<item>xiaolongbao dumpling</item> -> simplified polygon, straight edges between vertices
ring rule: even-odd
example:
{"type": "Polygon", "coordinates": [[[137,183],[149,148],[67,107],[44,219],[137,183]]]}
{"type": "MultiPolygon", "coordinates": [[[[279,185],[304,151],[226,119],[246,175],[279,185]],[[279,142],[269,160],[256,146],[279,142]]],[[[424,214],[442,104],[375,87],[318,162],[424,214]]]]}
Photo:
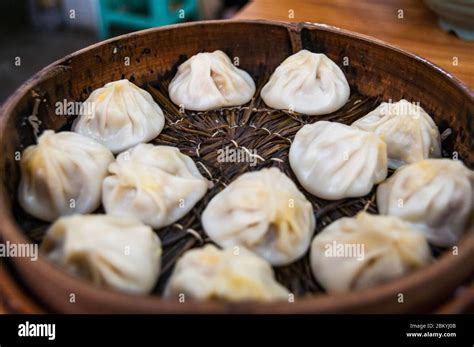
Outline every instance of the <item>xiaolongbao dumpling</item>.
{"type": "Polygon", "coordinates": [[[427,159],[400,168],[386,181],[377,188],[377,205],[380,213],[399,217],[415,225],[427,238],[430,243],[439,246],[448,246],[455,245],[460,239],[473,216],[474,204],[474,173],[463,165],[461,161],[446,159],[427,159]]]}
{"type": "Polygon", "coordinates": [[[150,292],[154,287],[160,272],[162,247],[159,237],[147,226],[134,219],[102,215],[75,215],[58,219],[49,229],[40,247],[50,260],[64,267],[72,273],[89,280],[96,284],[135,294],[144,294],[150,292]]]}
{"type": "Polygon", "coordinates": [[[184,299],[241,301],[250,300],[268,301],[273,300],[283,300],[288,299],[289,291],[275,280],[272,267],[264,260],[244,249],[232,249],[220,250],[212,245],[207,245],[202,248],[187,251],[178,261],[165,290],[165,297],[179,299],[180,295],[184,295],[184,299]]]}
{"type": "Polygon", "coordinates": [[[361,212],[352,218],[346,217],[340,218],[323,229],[313,240],[310,253],[310,262],[313,273],[318,282],[329,292],[346,292],[352,290],[366,288],[387,282],[429,264],[432,260],[430,249],[424,236],[417,232],[413,226],[395,217],[374,215],[361,212]]]}
{"type": "Polygon", "coordinates": [[[38,139],[38,144],[27,147],[22,154],[20,163],[21,177],[18,194],[19,204],[27,212],[37,218],[47,221],[52,221],[61,216],[79,213],[90,213],[100,206],[101,189],[102,179],[107,175],[107,167],[114,159],[112,153],[105,147],[99,143],[89,138],[76,133],[66,131],[57,133],[51,130],[46,130],[38,139]]]}
{"type": "Polygon", "coordinates": [[[159,135],[164,126],[165,120],[161,109],[149,93],[127,80],[124,79],[108,83],[103,87],[94,90],[85,102],[94,107],[83,107],[84,111],[74,122],[72,126],[73,131],[92,138],[106,146],[114,153],[119,153],[137,144],[150,141],[159,135]]]}
{"type": "Polygon", "coordinates": [[[212,199],[202,214],[202,225],[206,232],[213,241],[224,248],[236,246],[243,246],[259,255],[274,265],[283,265],[291,263],[301,257],[308,249],[311,237],[314,231],[315,221],[311,204],[286,175],[276,168],[271,168],[247,173],[240,176],[212,199]]]}
{"type": "Polygon", "coordinates": [[[274,72],[267,83],[262,89],[261,96],[267,106],[277,109],[289,109],[301,113],[309,115],[321,115],[330,113],[335,111],[342,107],[347,101],[350,95],[350,87],[341,69],[331,60],[324,54],[313,53],[306,50],[302,50],[297,53],[290,56],[281,63],[274,72]]]}
{"type": "Polygon", "coordinates": [[[199,53],[193,56],[179,66],[177,73],[169,85],[169,95],[171,100],[178,105],[183,105],[185,109],[197,111],[206,111],[228,106],[233,106],[242,105],[250,101],[255,92],[255,84],[249,73],[234,66],[228,56],[219,49],[211,53],[199,53]]]}
{"type": "Polygon", "coordinates": [[[379,135],[387,145],[387,150],[389,161],[390,168],[396,168],[404,164],[416,162],[431,157],[441,157],[441,147],[440,134],[436,125],[430,116],[419,106],[404,100],[394,103],[383,103],[374,110],[351,125],[362,130],[371,131],[379,135]]]}
{"type": "Polygon", "coordinates": [[[108,214],[134,217],[155,228],[160,228],[171,224],[178,220],[188,213],[193,207],[206,193],[209,182],[202,176],[191,158],[183,154],[176,148],[168,146],[155,146],[151,144],[139,144],[130,150],[122,153],[117,157],[116,161],[110,164],[109,169],[110,175],[103,180],[103,205],[108,214]]]}
{"type": "Polygon", "coordinates": [[[333,200],[351,197],[359,197],[368,194],[374,185],[384,180],[387,174],[387,155],[385,143],[375,134],[357,129],[340,123],[323,121],[303,126],[297,133],[290,148],[289,161],[292,169],[301,185],[310,193],[324,199],[333,200]]]}

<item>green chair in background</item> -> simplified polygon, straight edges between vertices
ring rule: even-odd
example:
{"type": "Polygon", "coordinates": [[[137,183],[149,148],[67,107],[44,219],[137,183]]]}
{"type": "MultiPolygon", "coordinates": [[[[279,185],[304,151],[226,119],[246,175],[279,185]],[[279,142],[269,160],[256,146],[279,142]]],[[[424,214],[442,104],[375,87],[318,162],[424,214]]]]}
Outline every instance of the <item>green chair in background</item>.
{"type": "Polygon", "coordinates": [[[198,19],[198,0],[135,0],[131,1],[123,0],[99,0],[99,35],[102,40],[110,36],[110,27],[113,25],[120,27],[136,30],[172,24],[192,19],[198,19]]]}

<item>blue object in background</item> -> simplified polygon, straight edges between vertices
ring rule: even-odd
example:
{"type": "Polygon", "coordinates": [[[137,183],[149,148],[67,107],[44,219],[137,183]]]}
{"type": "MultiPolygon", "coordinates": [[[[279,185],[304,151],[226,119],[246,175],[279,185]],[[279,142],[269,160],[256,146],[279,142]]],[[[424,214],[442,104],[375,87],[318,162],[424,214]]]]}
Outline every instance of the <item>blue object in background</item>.
{"type": "Polygon", "coordinates": [[[138,30],[153,27],[167,25],[184,21],[193,18],[198,20],[198,0],[135,0],[131,1],[121,0],[99,0],[99,35],[101,39],[109,38],[111,25],[138,30]]]}

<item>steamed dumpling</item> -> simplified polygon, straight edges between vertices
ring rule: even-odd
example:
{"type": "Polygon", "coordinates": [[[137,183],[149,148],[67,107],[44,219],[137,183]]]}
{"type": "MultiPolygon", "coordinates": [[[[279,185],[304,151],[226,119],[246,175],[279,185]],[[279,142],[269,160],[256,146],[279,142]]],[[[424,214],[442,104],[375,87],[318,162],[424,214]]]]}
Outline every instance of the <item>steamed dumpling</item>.
{"type": "Polygon", "coordinates": [[[474,173],[463,165],[461,161],[446,159],[429,159],[401,167],[385,182],[377,188],[377,205],[380,213],[399,217],[414,224],[427,238],[430,243],[439,246],[448,246],[455,245],[461,238],[466,228],[473,217],[474,205],[474,173]]]}
{"type": "Polygon", "coordinates": [[[395,217],[371,215],[361,211],[355,218],[343,217],[332,223],[321,231],[314,239],[311,246],[310,262],[313,273],[318,282],[329,292],[346,292],[352,290],[372,287],[389,281],[429,264],[432,260],[430,249],[424,236],[417,232],[413,226],[395,217]]]}
{"type": "Polygon", "coordinates": [[[50,260],[66,268],[69,272],[89,280],[96,284],[135,294],[144,294],[149,292],[154,288],[160,272],[162,248],[159,237],[147,226],[134,219],[116,217],[104,215],[76,215],[60,218],[49,229],[40,247],[50,260]]]}
{"type": "Polygon", "coordinates": [[[184,295],[184,299],[241,301],[250,300],[266,301],[288,299],[289,291],[275,280],[273,270],[269,263],[243,248],[238,249],[238,253],[235,249],[218,250],[214,245],[207,245],[202,248],[190,250],[183,255],[178,261],[165,290],[165,297],[179,299],[180,295],[184,295]]]}
{"type": "Polygon", "coordinates": [[[323,121],[303,126],[297,133],[290,148],[289,157],[290,165],[298,180],[305,189],[312,194],[323,199],[334,200],[350,197],[359,197],[368,194],[374,185],[384,180],[387,175],[387,158],[386,145],[376,134],[356,129],[340,123],[323,121]]]}
{"type": "Polygon", "coordinates": [[[208,188],[208,181],[202,176],[191,158],[181,153],[178,148],[167,146],[155,146],[151,144],[139,144],[130,150],[119,155],[115,162],[111,163],[108,170],[110,175],[103,180],[103,205],[108,214],[134,217],[155,228],[160,228],[172,224],[188,213],[193,207],[205,194],[208,188]]]}
{"type": "Polygon", "coordinates": [[[103,87],[94,90],[85,102],[94,107],[84,107],[84,112],[74,122],[72,126],[73,131],[92,138],[106,146],[114,153],[119,153],[137,144],[150,141],[159,135],[164,126],[165,120],[161,109],[149,93],[127,80],[124,79],[108,83],[103,87]]]}
{"type": "Polygon", "coordinates": [[[311,204],[286,175],[276,168],[270,168],[247,173],[240,176],[212,199],[202,214],[202,224],[206,232],[213,241],[223,247],[243,246],[259,255],[274,265],[283,265],[291,263],[301,257],[308,249],[311,237],[314,231],[315,221],[311,204]]]}
{"type": "Polygon", "coordinates": [[[348,100],[350,95],[350,87],[341,69],[331,60],[324,54],[313,53],[306,50],[302,50],[297,53],[292,55],[283,61],[277,68],[271,76],[268,82],[263,88],[260,95],[267,106],[277,109],[289,109],[301,113],[309,115],[321,115],[330,113],[335,111],[342,107],[348,100]]]}
{"type": "Polygon", "coordinates": [[[246,71],[236,68],[228,56],[219,49],[211,53],[199,53],[193,56],[179,66],[177,73],[169,85],[169,95],[171,100],[178,105],[183,105],[185,109],[197,111],[206,111],[228,106],[233,106],[242,105],[250,101],[255,92],[255,83],[249,74],[246,71]]]}
{"type": "Polygon", "coordinates": [[[389,161],[389,167],[396,168],[401,165],[418,161],[429,158],[441,157],[441,143],[439,130],[430,116],[419,106],[404,100],[394,103],[383,103],[374,110],[351,125],[362,130],[375,132],[386,142],[389,161]]]}
{"type": "Polygon", "coordinates": [[[27,212],[37,218],[47,221],[52,221],[61,216],[79,213],[90,213],[100,206],[101,189],[102,179],[107,175],[107,167],[114,159],[112,153],[105,147],[99,143],[89,138],[76,133],[67,131],[56,133],[51,130],[46,130],[38,139],[38,144],[27,147],[22,154],[20,163],[21,177],[18,194],[19,204],[27,212]]]}

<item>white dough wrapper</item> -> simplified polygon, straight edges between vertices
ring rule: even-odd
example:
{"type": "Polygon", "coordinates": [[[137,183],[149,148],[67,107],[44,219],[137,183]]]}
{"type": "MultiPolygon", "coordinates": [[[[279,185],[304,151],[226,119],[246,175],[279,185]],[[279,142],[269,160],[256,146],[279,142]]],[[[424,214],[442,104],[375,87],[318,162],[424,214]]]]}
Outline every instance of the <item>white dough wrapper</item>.
{"type": "Polygon", "coordinates": [[[339,109],[348,101],[350,94],[350,88],[345,76],[341,69],[330,59],[324,54],[313,53],[306,50],[302,50],[287,58],[280,64],[271,76],[268,82],[262,89],[261,96],[266,105],[275,109],[287,109],[308,115],[321,115],[330,113],[339,109]]]}
{"type": "Polygon", "coordinates": [[[148,92],[127,80],[125,79],[108,83],[103,87],[94,90],[85,102],[81,115],[73,123],[71,130],[94,139],[107,147],[114,153],[119,153],[140,143],[148,142],[158,136],[164,127],[165,119],[161,109],[148,92]]]}
{"type": "Polygon", "coordinates": [[[417,232],[416,228],[396,217],[388,216],[371,215],[365,212],[360,212],[353,218],[346,217],[340,218],[323,229],[313,240],[310,253],[310,262],[313,273],[318,282],[330,293],[338,293],[375,286],[392,280],[431,263],[432,257],[430,249],[424,236],[417,232]]]}
{"type": "Polygon", "coordinates": [[[105,147],[99,143],[89,138],[73,132],[64,131],[56,133],[51,130],[46,130],[38,139],[38,144],[27,147],[23,152],[20,160],[21,178],[18,193],[19,204],[27,212],[35,217],[45,221],[52,221],[62,216],[80,213],[90,213],[100,206],[102,181],[107,173],[107,167],[114,159],[112,153],[105,147]]]}
{"type": "Polygon", "coordinates": [[[41,249],[47,256],[51,260],[77,276],[88,279],[95,284],[134,294],[148,294],[154,287],[160,274],[162,248],[160,240],[150,227],[144,225],[135,219],[101,215],[75,215],[60,218],[49,228],[41,245],[41,249]]]}
{"type": "Polygon", "coordinates": [[[183,105],[185,109],[197,111],[204,111],[217,109],[222,107],[242,105],[250,101],[255,92],[255,84],[251,76],[245,71],[236,67],[225,53],[219,50],[209,53],[198,53],[190,58],[178,67],[177,73],[169,84],[169,95],[171,100],[177,105],[183,105]]]}
{"type": "Polygon", "coordinates": [[[384,102],[365,116],[354,122],[352,126],[362,130],[374,132],[380,136],[387,145],[387,150],[389,161],[389,167],[396,168],[404,164],[416,162],[424,159],[441,157],[441,139],[439,131],[436,125],[430,116],[419,106],[403,99],[395,103],[388,103],[384,102]]]}
{"type": "Polygon", "coordinates": [[[473,221],[474,201],[474,172],[470,170],[459,160],[441,159],[427,159],[400,168],[386,181],[377,188],[377,205],[380,213],[399,217],[415,225],[427,238],[429,242],[437,246],[449,247],[458,243],[469,223],[473,221]]]}
{"type": "Polygon", "coordinates": [[[213,241],[224,248],[238,246],[242,246],[254,252],[276,266],[288,264],[303,256],[308,249],[315,226],[315,220],[311,203],[306,198],[298,189],[294,182],[276,167],[242,174],[211,200],[202,215],[202,224],[205,231],[213,241]]]}
{"type": "Polygon", "coordinates": [[[319,121],[314,123],[303,126],[297,133],[289,151],[289,161],[292,169],[301,185],[309,192],[318,197],[329,200],[334,200],[351,197],[360,197],[369,193],[374,185],[384,180],[387,175],[387,158],[386,145],[376,134],[357,129],[340,123],[324,121],[319,121]]]}
{"type": "Polygon", "coordinates": [[[258,301],[288,300],[289,291],[276,281],[271,265],[267,262],[244,248],[221,250],[209,244],[201,248],[187,251],[177,262],[165,290],[165,297],[179,300],[181,294],[187,298],[199,300],[258,301]]]}
{"type": "Polygon", "coordinates": [[[128,151],[121,153],[114,162],[109,165],[109,175],[103,180],[103,204],[106,212],[113,215],[134,217],[154,228],[160,228],[171,224],[184,217],[205,194],[209,186],[209,182],[202,176],[191,158],[181,153],[178,148],[167,146],[155,146],[151,144],[139,144],[128,151]]]}

